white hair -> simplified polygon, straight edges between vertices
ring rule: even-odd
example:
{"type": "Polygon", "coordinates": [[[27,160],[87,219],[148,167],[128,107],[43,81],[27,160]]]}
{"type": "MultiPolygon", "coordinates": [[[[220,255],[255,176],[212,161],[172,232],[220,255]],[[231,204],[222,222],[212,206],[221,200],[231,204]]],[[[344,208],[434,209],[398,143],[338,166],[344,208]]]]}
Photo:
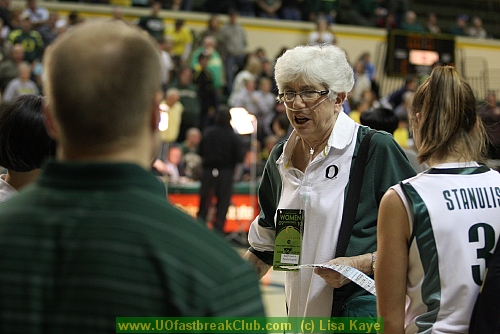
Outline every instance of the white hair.
{"type": "Polygon", "coordinates": [[[285,52],[282,56],[278,58],[275,67],[275,77],[279,91],[282,92],[284,87],[299,79],[303,80],[308,84],[323,84],[330,92],[328,96],[332,100],[340,93],[344,92],[347,94],[352,90],[354,83],[354,76],[352,67],[347,60],[345,52],[337,46],[329,45],[317,45],[311,46],[298,46],[285,52]]]}

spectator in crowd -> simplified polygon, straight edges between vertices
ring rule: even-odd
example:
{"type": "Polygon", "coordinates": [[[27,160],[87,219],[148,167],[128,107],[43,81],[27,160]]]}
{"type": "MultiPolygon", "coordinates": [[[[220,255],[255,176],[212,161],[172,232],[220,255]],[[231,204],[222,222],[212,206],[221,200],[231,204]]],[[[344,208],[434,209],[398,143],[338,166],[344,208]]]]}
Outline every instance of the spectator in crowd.
{"type": "Polygon", "coordinates": [[[205,29],[199,33],[194,46],[195,49],[203,45],[203,42],[206,36],[213,36],[216,40],[215,44],[215,48],[218,52],[222,60],[224,60],[226,52],[225,47],[225,41],[221,30],[219,16],[217,15],[211,15],[208,21],[206,29],[205,29]]]}
{"type": "Polygon", "coordinates": [[[164,186],[151,172],[151,161],[157,150],[158,106],[162,97],[159,73],[161,66],[156,42],[134,27],[108,20],[97,20],[82,24],[57,39],[44,56],[48,104],[45,114],[48,131],[57,143],[57,159],[48,163],[34,183],[9,200],[9,205],[0,206],[0,219],[2,226],[0,233],[0,333],[68,332],[101,334],[116,331],[117,317],[125,315],[132,317],[148,315],[213,317],[222,316],[264,316],[258,283],[250,268],[228,244],[202,227],[187,215],[168,203],[164,186]]]}
{"type": "Polygon", "coordinates": [[[180,97],[179,90],[175,88],[171,88],[166,91],[165,97],[164,104],[160,106],[161,110],[159,127],[160,131],[160,136],[161,140],[164,144],[161,150],[160,154],[161,158],[164,154],[163,151],[165,151],[166,146],[175,142],[179,135],[181,120],[184,109],[183,105],[180,101],[180,97]]]}
{"type": "Polygon", "coordinates": [[[287,117],[286,114],[280,113],[282,114],[277,114],[273,120],[272,123],[271,127],[274,134],[277,138],[277,143],[287,140],[289,133],[290,126],[290,122],[287,117]]]}
{"type": "Polygon", "coordinates": [[[245,64],[242,70],[238,72],[233,81],[233,86],[230,94],[228,100],[228,104],[232,106],[235,104],[234,100],[240,93],[245,87],[245,82],[251,80],[255,81],[257,77],[261,74],[262,70],[262,62],[252,53],[248,53],[245,58],[244,64],[245,64]]]}
{"type": "Polygon", "coordinates": [[[176,141],[181,143],[185,138],[186,130],[191,127],[199,127],[199,118],[201,111],[201,104],[197,87],[193,81],[193,73],[191,68],[187,67],[181,67],[177,77],[171,84],[170,88],[175,88],[178,90],[180,97],[180,101],[184,108],[184,110],[182,114],[178,137],[176,141]]]}
{"type": "Polygon", "coordinates": [[[467,25],[469,18],[467,14],[459,14],[456,19],[455,25],[451,27],[450,32],[451,34],[459,36],[467,36],[468,34],[468,29],[469,29],[467,25]]]}
{"type": "Polygon", "coordinates": [[[243,146],[239,135],[235,133],[230,123],[231,119],[231,115],[227,107],[221,106],[217,116],[216,125],[206,130],[203,134],[199,149],[199,153],[202,158],[203,173],[201,180],[199,210],[197,216],[200,221],[204,224],[211,218],[207,216],[214,197],[217,199],[215,216],[212,221],[213,229],[224,235],[224,230],[227,212],[232,194],[233,188],[233,179],[236,165],[243,161],[244,153],[243,146]]]}
{"type": "MultiPolygon", "coordinates": [[[[401,119],[397,117],[392,110],[384,108],[376,108],[367,111],[362,114],[360,118],[360,123],[373,129],[386,131],[394,136],[397,142],[395,135],[400,127],[401,119]]],[[[415,150],[402,147],[410,163],[417,173],[424,171],[428,168],[427,164],[418,162],[417,157],[415,150]]]]}
{"type": "Polygon", "coordinates": [[[13,26],[11,22],[11,12],[10,7],[11,1],[9,0],[1,0],[0,3],[0,19],[2,19],[4,24],[9,30],[13,28],[13,26]]]}
{"type": "Polygon", "coordinates": [[[123,16],[123,11],[121,6],[115,6],[113,7],[112,16],[112,20],[120,21],[124,21],[123,16]]]}
{"type": "Polygon", "coordinates": [[[36,83],[30,79],[31,77],[31,72],[32,68],[30,64],[26,62],[21,62],[19,65],[19,70],[18,77],[15,78],[8,83],[2,95],[2,103],[9,103],[19,96],[24,95],[39,95],[40,93],[39,89],[36,83]]]}
{"type": "Polygon", "coordinates": [[[261,62],[265,60],[267,58],[267,54],[265,49],[262,47],[257,47],[254,52],[254,54],[261,62]]]}
{"type": "Polygon", "coordinates": [[[303,20],[305,21],[316,22],[318,18],[319,6],[319,0],[301,0],[300,3],[301,15],[303,20]]]}
{"type": "Polygon", "coordinates": [[[200,113],[197,126],[202,130],[206,127],[214,124],[217,105],[217,95],[214,84],[212,72],[208,69],[209,59],[212,56],[204,53],[198,53],[198,64],[193,76],[193,82],[197,87],[197,92],[200,102],[200,113]]]}
{"type": "Polygon", "coordinates": [[[203,10],[208,13],[228,13],[229,10],[235,8],[235,4],[234,1],[236,0],[206,0],[203,4],[203,10]]]}
{"type": "Polygon", "coordinates": [[[50,14],[48,10],[44,7],[38,5],[38,0],[27,0],[26,2],[27,6],[21,15],[23,16],[27,16],[32,24],[32,26],[36,31],[40,27],[48,22],[50,14]]]}
{"type": "Polygon", "coordinates": [[[469,28],[467,32],[469,36],[480,38],[487,38],[488,35],[486,31],[483,26],[483,22],[481,18],[477,16],[473,16],[472,19],[472,24],[469,28]]]}
{"type": "Polygon", "coordinates": [[[171,80],[171,76],[174,72],[175,68],[174,62],[171,55],[172,44],[172,40],[163,36],[156,38],[160,52],[162,64],[162,68],[161,72],[162,78],[162,87],[164,91],[168,86],[171,80]]]}
{"type": "Polygon", "coordinates": [[[8,40],[8,36],[10,32],[10,28],[6,25],[4,23],[2,19],[0,17],[0,61],[4,60],[8,55],[11,47],[12,47],[12,45],[8,40]]]}
{"type": "Polygon", "coordinates": [[[385,7],[387,10],[387,16],[393,18],[395,23],[396,23],[396,26],[400,26],[401,22],[408,11],[408,1],[406,0],[385,0],[385,7]]]}
{"type": "Polygon", "coordinates": [[[229,107],[237,107],[246,109],[250,113],[254,115],[258,114],[257,96],[254,94],[256,89],[256,80],[254,76],[247,78],[243,78],[243,86],[236,94],[232,93],[232,97],[229,102],[229,107]]]}
{"type": "Polygon", "coordinates": [[[20,28],[15,30],[11,31],[8,38],[11,43],[14,44],[20,43],[23,47],[24,51],[24,60],[25,60],[31,63],[41,60],[44,49],[44,45],[42,35],[37,31],[32,29],[32,24],[27,13],[22,13],[20,19],[20,28]]]}
{"type": "Polygon", "coordinates": [[[262,77],[257,81],[258,85],[257,90],[253,94],[256,100],[257,109],[255,115],[257,119],[257,123],[258,129],[257,134],[257,138],[262,144],[266,136],[272,135],[271,123],[275,116],[274,108],[276,104],[276,95],[271,92],[272,86],[272,80],[266,77],[262,77]]]}
{"type": "Polygon", "coordinates": [[[416,154],[414,145],[413,140],[410,135],[409,128],[409,119],[407,114],[397,114],[395,113],[399,120],[398,127],[393,134],[394,138],[399,145],[405,150],[406,154],[409,158],[410,161],[417,172],[422,171],[422,169],[417,169],[415,166],[414,161],[416,161],[416,154]],[[415,159],[413,162],[409,156],[412,155],[415,159]],[[408,151],[412,151],[412,154],[409,154],[408,151]]]}
{"type": "Polygon", "coordinates": [[[172,51],[172,56],[177,67],[182,66],[188,65],[188,60],[190,55],[191,55],[193,43],[193,33],[191,29],[185,25],[184,19],[176,19],[174,26],[168,27],[166,31],[167,36],[172,39],[173,44],[172,51]]]}
{"type": "Polygon", "coordinates": [[[274,147],[278,142],[278,138],[276,135],[273,134],[266,136],[263,141],[263,144],[258,157],[260,161],[265,162],[269,157],[271,152],[274,147]]]}
{"type": "Polygon", "coordinates": [[[394,14],[388,13],[385,15],[381,16],[377,19],[376,26],[382,28],[383,28],[389,31],[393,29],[397,29],[399,26],[399,24],[394,14]]]}
{"type": "Polygon", "coordinates": [[[414,75],[409,75],[405,77],[405,82],[404,86],[394,91],[387,96],[381,99],[381,103],[387,108],[392,109],[400,105],[403,101],[403,96],[405,92],[409,91],[413,92],[417,89],[418,85],[418,77],[414,75]]]}
{"type": "Polygon", "coordinates": [[[391,134],[397,129],[399,121],[397,117],[391,109],[381,108],[377,108],[365,112],[361,114],[360,119],[360,123],[373,129],[377,130],[381,130],[391,134]]]}
{"type": "Polygon", "coordinates": [[[365,101],[367,101],[367,103],[370,109],[373,108],[378,108],[382,106],[375,91],[372,89],[370,90],[366,90],[363,94],[362,100],[365,101]]]}
{"type": "Polygon", "coordinates": [[[193,0],[162,0],[162,7],[165,9],[173,11],[192,11],[193,5],[193,0]]]}
{"type": "Polygon", "coordinates": [[[360,118],[363,113],[370,109],[370,106],[367,100],[361,99],[363,100],[358,101],[354,100],[350,103],[351,109],[348,114],[350,118],[356,122],[357,124],[361,124],[360,118]]]}
{"type": "Polygon", "coordinates": [[[478,114],[481,118],[485,126],[487,132],[488,138],[487,146],[488,150],[488,158],[493,159],[500,159],[500,105],[497,100],[495,91],[490,91],[487,93],[486,100],[478,107],[478,114]]]}
{"type": "Polygon", "coordinates": [[[375,66],[371,60],[371,56],[369,52],[363,52],[358,59],[364,66],[365,73],[366,73],[372,82],[377,80],[376,79],[376,71],[375,66]]]}
{"type": "Polygon", "coordinates": [[[149,7],[150,5],[150,1],[148,0],[131,0],[131,5],[134,7],[149,7]]]}
{"type": "Polygon", "coordinates": [[[361,0],[354,4],[349,14],[350,20],[357,25],[366,26],[375,26],[377,20],[387,12],[387,9],[380,7],[380,0],[361,0]]]}
{"type": "Polygon", "coordinates": [[[400,25],[400,29],[413,32],[426,32],[425,28],[419,23],[417,19],[417,15],[414,11],[410,10],[405,13],[404,20],[403,20],[400,25]]]}
{"type": "Polygon", "coordinates": [[[182,162],[186,176],[193,180],[200,180],[202,173],[202,161],[201,157],[198,152],[200,141],[201,143],[202,133],[199,128],[193,127],[186,130],[186,139],[179,145],[183,152],[182,157],[182,162]]]}
{"type": "Polygon", "coordinates": [[[257,0],[256,3],[258,9],[259,15],[259,17],[264,18],[278,19],[280,18],[278,14],[279,10],[281,9],[282,5],[283,4],[281,0],[257,0]]]}
{"type": "Polygon", "coordinates": [[[68,18],[66,26],[66,30],[69,30],[84,22],[84,18],[80,16],[79,12],[77,11],[71,11],[68,16],[68,18]]]}
{"type": "Polygon", "coordinates": [[[195,127],[191,127],[193,128],[189,128],[186,132],[186,137],[185,139],[180,145],[183,155],[187,154],[188,153],[194,153],[198,152],[200,142],[202,137],[202,133],[199,128],[195,127]]]}
{"type": "Polygon", "coordinates": [[[140,17],[137,25],[148,32],[153,38],[157,39],[163,36],[165,32],[165,26],[163,20],[160,16],[161,7],[161,3],[156,1],[151,4],[151,12],[149,15],[140,17]]]}
{"type": "Polygon", "coordinates": [[[414,144],[410,141],[409,122],[409,109],[411,106],[412,100],[416,92],[408,91],[403,94],[402,103],[393,109],[394,113],[399,119],[399,123],[398,127],[393,134],[396,141],[403,149],[412,149],[414,144]]]}
{"type": "Polygon", "coordinates": [[[337,41],[335,36],[333,32],[329,28],[329,24],[327,19],[323,17],[319,17],[316,22],[316,29],[309,33],[308,40],[310,45],[327,44],[334,45],[337,41]]]}
{"type": "Polygon", "coordinates": [[[13,45],[10,51],[10,56],[0,62],[0,92],[3,92],[8,83],[19,75],[19,67],[20,63],[24,61],[24,49],[22,44],[18,43],[13,45]]]}
{"type": "Polygon", "coordinates": [[[305,2],[303,1],[305,0],[287,0],[282,3],[281,13],[282,17],[282,18],[286,20],[301,21],[302,19],[301,3],[305,2]]]}
{"type": "Polygon", "coordinates": [[[231,8],[228,13],[229,17],[229,21],[224,26],[221,31],[223,37],[225,41],[226,51],[226,57],[225,61],[226,65],[226,85],[227,93],[230,94],[232,90],[234,77],[241,67],[243,68],[245,59],[247,44],[247,38],[245,29],[238,23],[238,12],[231,8]]]}
{"type": "Polygon", "coordinates": [[[414,96],[415,92],[413,90],[409,90],[405,92],[402,95],[401,103],[393,108],[395,114],[399,117],[408,118],[408,109],[410,108],[412,100],[414,96]]]}
{"type": "Polygon", "coordinates": [[[363,62],[359,61],[354,65],[354,75],[355,81],[354,85],[350,94],[350,100],[356,103],[360,103],[362,101],[364,92],[372,89],[372,83],[369,77],[365,72],[365,68],[363,62]]]}
{"type": "Polygon", "coordinates": [[[251,149],[247,149],[244,155],[243,163],[237,165],[234,179],[239,182],[248,182],[259,179],[261,175],[262,168],[263,162],[259,160],[258,153],[251,149]],[[251,178],[255,177],[255,179],[251,178]]]}
{"type": "MultiPolygon", "coordinates": [[[[255,17],[256,15],[256,1],[259,1],[257,0],[234,0],[232,6],[233,7],[234,5],[236,9],[237,8],[239,15],[246,17],[255,17]]],[[[231,11],[231,9],[228,10],[231,11]]]]}
{"type": "Polygon", "coordinates": [[[182,151],[179,146],[174,144],[169,146],[167,156],[164,160],[160,159],[156,159],[151,167],[162,176],[166,177],[169,183],[179,183],[187,181],[185,177],[186,176],[182,162],[182,151]]]}
{"type": "Polygon", "coordinates": [[[208,57],[207,69],[210,73],[212,78],[213,83],[213,87],[216,93],[218,98],[222,97],[225,80],[224,75],[224,66],[223,61],[221,56],[217,50],[217,41],[215,37],[211,35],[206,35],[203,40],[202,45],[195,49],[191,56],[191,66],[194,71],[198,71],[200,66],[198,57],[202,53],[208,57]]]}
{"type": "MultiPolygon", "coordinates": [[[[260,277],[266,274],[272,264],[276,270],[289,261],[278,256],[273,259],[272,253],[278,246],[283,235],[276,237],[277,229],[285,224],[294,227],[280,213],[294,215],[303,230],[300,255],[296,258],[298,263],[316,263],[343,264],[354,267],[368,275],[373,274],[372,267],[375,257],[378,202],[389,187],[402,179],[415,175],[402,151],[390,135],[380,132],[374,133],[368,147],[367,161],[359,165],[366,169],[365,178],[370,175],[369,182],[361,182],[359,194],[359,208],[352,211],[353,216],[352,233],[340,233],[343,211],[350,211],[343,208],[345,198],[353,198],[344,192],[354,184],[348,181],[361,178],[360,174],[349,177],[355,152],[358,152],[360,140],[371,130],[357,125],[343,112],[342,105],[354,83],[353,71],[343,50],[333,45],[299,46],[286,52],[277,61],[275,73],[279,91],[279,98],[285,105],[287,115],[294,129],[288,140],[276,145],[267,161],[259,188],[260,213],[251,224],[249,234],[250,249],[244,256],[256,269],[260,277]],[[337,251],[336,245],[344,241],[347,248],[337,251]],[[347,247],[354,244],[358,247],[347,247]]],[[[285,288],[289,317],[372,316],[376,314],[376,298],[333,270],[317,268],[313,270],[286,271],[285,288]],[[337,298],[344,292],[344,298],[337,298]]]]}
{"type": "Polygon", "coordinates": [[[53,42],[58,36],[65,29],[61,22],[59,18],[59,14],[55,11],[51,11],[49,14],[49,18],[46,24],[43,25],[38,28],[38,32],[41,34],[44,46],[44,48],[53,42]]]}
{"type": "Polygon", "coordinates": [[[326,18],[330,24],[333,24],[337,22],[337,16],[339,12],[340,6],[340,1],[338,0],[316,0],[319,2],[319,6],[318,11],[316,17],[320,17],[322,16],[326,18]]]}
{"type": "Polygon", "coordinates": [[[500,187],[500,174],[484,165],[485,131],[476,111],[476,101],[472,90],[452,66],[439,66],[434,68],[430,76],[417,90],[410,109],[410,116],[419,163],[426,162],[431,167],[428,171],[403,181],[389,189],[380,202],[377,233],[378,249],[375,270],[378,316],[384,317],[384,333],[411,333],[424,332],[467,333],[473,307],[481,286],[485,268],[500,232],[500,207],[489,202],[496,202],[496,196],[488,193],[500,187]]]}
{"type": "Polygon", "coordinates": [[[425,27],[427,31],[428,32],[436,34],[441,33],[441,30],[438,24],[437,17],[435,13],[431,12],[429,14],[428,12],[427,18],[425,23],[425,27]]]}
{"type": "Polygon", "coordinates": [[[7,174],[0,174],[0,202],[4,202],[8,198],[17,193],[20,189],[33,182],[39,175],[42,165],[48,157],[55,157],[55,143],[48,135],[45,129],[42,116],[43,100],[42,96],[28,95],[23,95],[14,100],[0,115],[0,166],[7,168],[7,174]]]}

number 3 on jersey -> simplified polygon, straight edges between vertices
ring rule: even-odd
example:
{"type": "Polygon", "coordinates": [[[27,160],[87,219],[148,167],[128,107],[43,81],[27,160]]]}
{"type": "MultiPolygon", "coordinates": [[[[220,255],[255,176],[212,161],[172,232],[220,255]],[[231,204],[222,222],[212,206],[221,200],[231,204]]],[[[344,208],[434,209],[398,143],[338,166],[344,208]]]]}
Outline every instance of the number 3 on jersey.
{"type": "MultiPolygon", "coordinates": [[[[484,247],[476,249],[477,259],[484,259],[486,264],[487,264],[492,254],[495,244],[496,239],[495,236],[495,231],[493,227],[485,223],[478,223],[469,228],[469,242],[471,243],[479,241],[479,235],[481,232],[484,236],[484,247]]],[[[481,274],[480,265],[472,265],[472,274],[474,282],[480,286],[482,285],[482,279],[481,274]]]]}

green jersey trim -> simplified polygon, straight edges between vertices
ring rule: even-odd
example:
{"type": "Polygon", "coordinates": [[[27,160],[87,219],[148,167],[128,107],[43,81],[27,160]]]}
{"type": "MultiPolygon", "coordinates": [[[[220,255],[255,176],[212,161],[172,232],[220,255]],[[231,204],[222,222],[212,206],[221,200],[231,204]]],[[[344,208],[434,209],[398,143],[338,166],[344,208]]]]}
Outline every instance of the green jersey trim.
{"type": "Polygon", "coordinates": [[[427,306],[428,312],[421,314],[415,318],[415,324],[419,329],[419,333],[425,332],[431,329],[437,318],[438,313],[440,309],[441,291],[438,257],[436,243],[428,210],[423,200],[414,188],[408,183],[400,182],[401,186],[411,206],[414,219],[413,228],[413,232],[410,239],[410,245],[416,242],[425,277],[422,286],[422,302],[427,306]]]}

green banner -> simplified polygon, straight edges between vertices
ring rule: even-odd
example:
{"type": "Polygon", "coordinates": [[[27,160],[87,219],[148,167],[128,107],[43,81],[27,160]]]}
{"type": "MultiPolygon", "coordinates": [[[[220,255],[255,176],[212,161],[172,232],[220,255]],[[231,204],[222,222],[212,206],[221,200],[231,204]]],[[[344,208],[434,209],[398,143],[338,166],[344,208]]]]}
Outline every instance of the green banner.
{"type": "Polygon", "coordinates": [[[372,333],[383,332],[383,322],[382,318],[367,318],[359,317],[355,318],[339,317],[335,318],[325,317],[306,317],[302,318],[296,317],[116,317],[116,333],[233,333],[345,333],[372,333]]]}

